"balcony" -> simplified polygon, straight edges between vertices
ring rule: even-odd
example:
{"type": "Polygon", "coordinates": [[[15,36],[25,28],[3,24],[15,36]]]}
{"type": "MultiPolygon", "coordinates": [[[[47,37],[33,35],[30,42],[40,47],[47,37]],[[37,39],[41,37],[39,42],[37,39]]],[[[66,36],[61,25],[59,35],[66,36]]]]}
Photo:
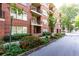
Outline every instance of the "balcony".
{"type": "Polygon", "coordinates": [[[5,21],[5,18],[4,20],[5,16],[5,15],[4,11],[0,10],[0,21],[5,21]]]}
{"type": "Polygon", "coordinates": [[[31,22],[31,25],[38,26],[42,26],[41,23],[42,22],[35,19],[34,18],[31,22]]]}
{"type": "Polygon", "coordinates": [[[41,33],[41,27],[37,26],[34,26],[34,35],[35,33],[38,37],[41,33]]]}
{"type": "Polygon", "coordinates": [[[31,7],[31,11],[37,15],[42,15],[42,13],[40,9],[40,7],[32,6],[31,7]]]}

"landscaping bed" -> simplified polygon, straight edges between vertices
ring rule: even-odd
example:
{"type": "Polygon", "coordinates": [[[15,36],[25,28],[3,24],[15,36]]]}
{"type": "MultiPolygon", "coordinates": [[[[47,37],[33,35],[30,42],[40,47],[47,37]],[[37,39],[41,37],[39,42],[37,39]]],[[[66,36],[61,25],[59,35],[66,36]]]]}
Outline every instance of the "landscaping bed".
{"type": "Polygon", "coordinates": [[[0,45],[0,55],[9,56],[23,55],[27,54],[25,55],[27,55],[32,52],[37,50],[38,49],[39,49],[43,47],[56,40],[62,37],[64,34],[58,33],[54,34],[54,36],[53,36],[50,34],[47,33],[42,36],[40,37],[30,35],[26,36],[22,36],[22,38],[18,41],[19,42],[15,44],[15,43],[10,44],[12,45],[8,44],[4,44],[0,45]]]}

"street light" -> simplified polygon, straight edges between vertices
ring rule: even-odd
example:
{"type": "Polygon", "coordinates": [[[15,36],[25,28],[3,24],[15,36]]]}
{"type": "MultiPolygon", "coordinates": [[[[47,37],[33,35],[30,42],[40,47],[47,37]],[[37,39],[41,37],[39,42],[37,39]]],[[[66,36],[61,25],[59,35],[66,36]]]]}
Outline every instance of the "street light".
{"type": "Polygon", "coordinates": [[[11,47],[11,42],[12,38],[11,40],[12,36],[11,37],[12,30],[12,26],[13,16],[11,16],[10,27],[10,36],[9,34],[10,38],[9,36],[10,41],[9,46],[9,52],[11,47]]]}

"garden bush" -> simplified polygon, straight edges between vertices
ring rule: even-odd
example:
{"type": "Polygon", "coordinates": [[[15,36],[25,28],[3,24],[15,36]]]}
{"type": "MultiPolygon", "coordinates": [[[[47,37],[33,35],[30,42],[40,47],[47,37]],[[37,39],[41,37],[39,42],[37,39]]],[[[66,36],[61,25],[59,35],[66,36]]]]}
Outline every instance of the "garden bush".
{"type": "Polygon", "coordinates": [[[57,39],[63,36],[63,34],[61,33],[55,33],[53,37],[52,35],[52,38],[57,39]]]}
{"type": "Polygon", "coordinates": [[[33,48],[43,44],[42,39],[36,36],[25,36],[27,37],[23,37],[21,42],[20,43],[22,48],[33,48]]]}
{"type": "Polygon", "coordinates": [[[15,56],[23,52],[24,50],[22,48],[21,49],[19,45],[15,44],[11,44],[10,49],[9,51],[9,45],[6,45],[5,48],[6,50],[5,55],[15,56]]]}
{"type": "Polygon", "coordinates": [[[3,38],[0,37],[0,45],[4,43],[3,38]]]}
{"type": "Polygon", "coordinates": [[[46,44],[50,41],[49,40],[48,38],[44,38],[42,39],[41,40],[42,44],[46,44]]]}
{"type": "MultiPolygon", "coordinates": [[[[31,36],[31,34],[16,34],[11,36],[12,40],[12,41],[16,41],[21,39],[22,37],[27,36],[31,36]]],[[[4,39],[5,42],[9,42],[9,36],[5,36],[4,39]]]]}
{"type": "Polygon", "coordinates": [[[3,45],[0,45],[0,55],[4,54],[5,53],[5,49],[4,49],[3,45]]]}
{"type": "Polygon", "coordinates": [[[47,36],[52,34],[49,32],[44,32],[43,31],[42,36],[47,36]]]}

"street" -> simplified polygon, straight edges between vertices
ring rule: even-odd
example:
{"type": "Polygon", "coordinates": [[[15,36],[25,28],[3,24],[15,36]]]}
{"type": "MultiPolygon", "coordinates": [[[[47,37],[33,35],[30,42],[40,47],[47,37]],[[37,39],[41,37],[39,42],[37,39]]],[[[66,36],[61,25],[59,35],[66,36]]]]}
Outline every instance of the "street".
{"type": "Polygon", "coordinates": [[[63,37],[58,40],[57,41],[50,44],[32,53],[27,56],[79,56],[79,32],[73,32],[71,33],[66,33],[66,36],[63,37]]]}

